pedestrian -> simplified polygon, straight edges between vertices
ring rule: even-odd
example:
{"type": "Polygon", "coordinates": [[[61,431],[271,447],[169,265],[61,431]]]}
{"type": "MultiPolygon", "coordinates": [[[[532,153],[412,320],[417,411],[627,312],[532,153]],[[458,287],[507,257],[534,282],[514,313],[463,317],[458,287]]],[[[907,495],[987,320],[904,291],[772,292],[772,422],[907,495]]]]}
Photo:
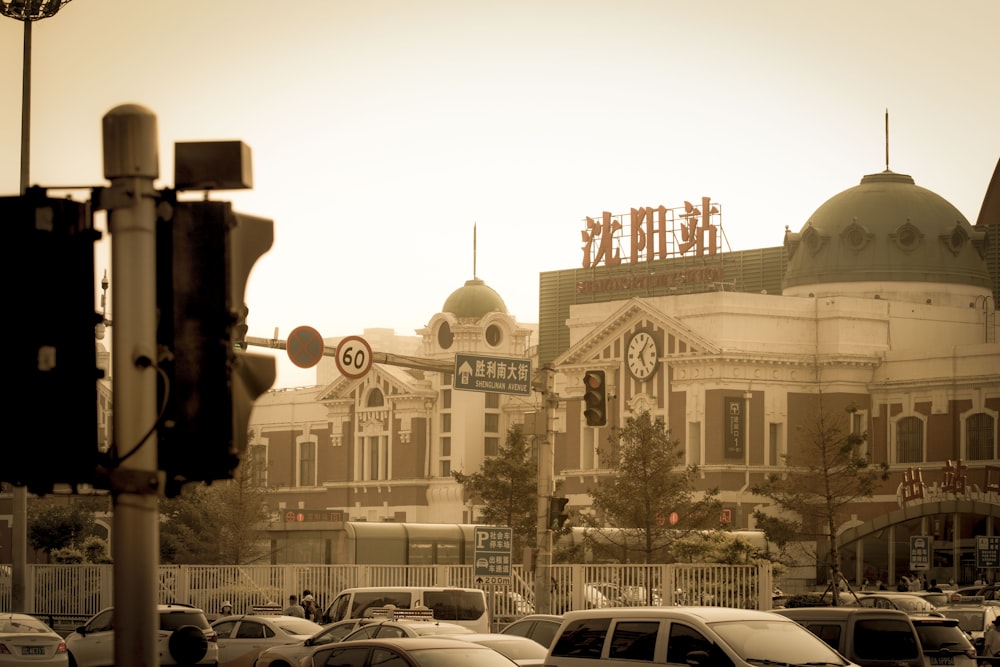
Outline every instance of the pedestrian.
{"type": "Polygon", "coordinates": [[[986,629],[984,636],[983,650],[982,655],[985,657],[996,657],[1000,656],[1000,616],[994,618],[991,626],[986,629]]]}
{"type": "Polygon", "coordinates": [[[936,579],[931,579],[929,587],[926,590],[930,592],[942,593],[943,591],[941,587],[937,583],[936,579]]]}
{"type": "Polygon", "coordinates": [[[293,594],[288,597],[289,605],[282,611],[283,615],[305,618],[305,610],[298,602],[297,595],[293,594]]]}
{"type": "Polygon", "coordinates": [[[304,612],[304,618],[320,624],[321,613],[315,601],[314,596],[306,591],[306,594],[301,599],[304,612]]]}
{"type": "Polygon", "coordinates": [[[227,600],[222,603],[220,610],[220,616],[227,616],[233,614],[233,610],[232,603],[227,600]]]}
{"type": "Polygon", "coordinates": [[[899,578],[897,586],[897,591],[904,592],[909,592],[909,585],[907,577],[904,575],[899,578]]]}

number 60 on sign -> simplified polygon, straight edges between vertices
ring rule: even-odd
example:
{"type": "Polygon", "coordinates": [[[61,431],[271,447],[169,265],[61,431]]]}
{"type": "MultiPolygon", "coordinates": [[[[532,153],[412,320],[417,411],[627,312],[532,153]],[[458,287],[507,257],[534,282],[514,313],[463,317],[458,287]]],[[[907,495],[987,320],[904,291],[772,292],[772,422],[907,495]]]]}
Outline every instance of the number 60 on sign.
{"type": "Polygon", "coordinates": [[[346,336],[338,343],[335,358],[337,367],[340,373],[348,378],[357,379],[362,377],[368,373],[373,363],[373,355],[372,348],[366,340],[359,336],[346,336]]]}

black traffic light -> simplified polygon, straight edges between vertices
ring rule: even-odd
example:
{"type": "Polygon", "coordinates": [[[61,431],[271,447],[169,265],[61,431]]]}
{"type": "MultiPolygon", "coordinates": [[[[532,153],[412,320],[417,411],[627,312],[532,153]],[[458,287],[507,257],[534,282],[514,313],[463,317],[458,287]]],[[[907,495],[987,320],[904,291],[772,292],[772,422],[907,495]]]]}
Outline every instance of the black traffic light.
{"type": "Polygon", "coordinates": [[[607,422],[607,391],[605,379],[605,370],[587,370],[584,376],[584,414],[587,426],[605,426],[607,422]]]}
{"type": "Polygon", "coordinates": [[[12,295],[7,304],[11,321],[5,329],[9,392],[6,398],[8,413],[29,429],[20,441],[11,441],[7,446],[18,450],[5,456],[0,469],[0,480],[28,488],[29,492],[41,495],[51,492],[55,484],[95,484],[99,456],[97,421],[97,383],[104,373],[97,368],[95,327],[104,318],[95,310],[94,244],[102,235],[94,228],[88,205],[68,199],[49,198],[43,188],[31,188],[22,196],[0,197],[0,222],[5,232],[2,260],[6,287],[12,295]]]}
{"type": "Polygon", "coordinates": [[[561,530],[569,519],[569,515],[564,511],[569,499],[562,497],[549,497],[549,507],[548,526],[550,530],[557,531],[561,530]]]}
{"type": "Polygon", "coordinates": [[[171,202],[174,193],[163,194],[169,215],[157,220],[157,303],[159,311],[157,338],[163,379],[158,390],[165,411],[158,427],[158,459],[166,479],[164,492],[169,498],[178,494],[185,483],[231,479],[247,446],[246,435],[253,402],[273,385],[275,378],[274,357],[247,353],[235,344],[247,310],[244,294],[249,273],[257,259],[269,249],[273,241],[273,221],[233,211],[228,201],[171,202]]]}

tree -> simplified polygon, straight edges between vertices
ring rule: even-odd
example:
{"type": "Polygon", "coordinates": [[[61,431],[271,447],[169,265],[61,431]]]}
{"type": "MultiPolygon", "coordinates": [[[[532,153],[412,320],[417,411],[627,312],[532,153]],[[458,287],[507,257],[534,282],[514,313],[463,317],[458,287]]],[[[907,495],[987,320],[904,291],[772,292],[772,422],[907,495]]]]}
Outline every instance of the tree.
{"type": "MultiPolygon", "coordinates": [[[[862,448],[868,434],[850,432],[847,416],[856,413],[854,405],[848,405],[843,416],[823,410],[823,396],[819,395],[817,412],[810,413],[796,429],[796,437],[785,460],[786,470],[766,477],[764,482],[752,489],[754,494],[772,499],[786,516],[772,516],[758,510],[753,513],[757,523],[779,547],[783,547],[796,535],[808,534],[819,540],[826,536],[828,541],[827,564],[830,572],[830,581],[836,593],[841,579],[840,556],[837,533],[846,506],[873,495],[878,481],[888,479],[888,464],[873,467],[862,448]]],[[[835,606],[839,596],[835,594],[832,598],[835,606]]]]}
{"type": "Polygon", "coordinates": [[[596,548],[599,544],[612,545],[621,561],[633,560],[633,556],[641,557],[643,563],[666,562],[675,541],[695,530],[718,528],[721,506],[716,498],[718,491],[713,489],[696,496],[693,481],[698,471],[697,466],[683,466],[683,451],[662,420],[652,418],[648,410],[627,419],[624,428],[614,429],[608,439],[609,449],[601,449],[600,454],[613,470],[613,476],[601,479],[589,493],[593,500],[595,515],[585,519],[594,530],[588,532],[588,539],[596,548]],[[673,525],[664,519],[676,512],[678,521],[673,525]],[[605,526],[616,526],[620,531],[601,531],[605,526]]]}
{"type": "Polygon", "coordinates": [[[512,535],[512,554],[520,554],[525,547],[533,547],[535,542],[537,518],[537,457],[520,425],[513,425],[507,432],[505,443],[500,447],[496,456],[487,457],[479,471],[469,474],[452,470],[452,476],[463,488],[466,500],[475,502],[481,519],[484,524],[510,527],[512,535]]]}
{"type": "Polygon", "coordinates": [[[248,453],[236,471],[232,480],[216,481],[210,485],[188,484],[179,496],[161,502],[160,545],[160,559],[162,563],[213,564],[243,565],[258,562],[269,556],[269,548],[262,535],[261,529],[272,517],[267,505],[269,491],[256,483],[258,468],[265,462],[257,461],[248,453]]]}
{"type": "Polygon", "coordinates": [[[86,539],[96,535],[97,527],[93,513],[107,509],[109,500],[105,497],[88,497],[74,496],[67,500],[61,498],[49,497],[34,499],[29,504],[27,514],[28,529],[27,538],[32,548],[45,554],[50,557],[54,552],[64,549],[79,549],[86,539]]]}

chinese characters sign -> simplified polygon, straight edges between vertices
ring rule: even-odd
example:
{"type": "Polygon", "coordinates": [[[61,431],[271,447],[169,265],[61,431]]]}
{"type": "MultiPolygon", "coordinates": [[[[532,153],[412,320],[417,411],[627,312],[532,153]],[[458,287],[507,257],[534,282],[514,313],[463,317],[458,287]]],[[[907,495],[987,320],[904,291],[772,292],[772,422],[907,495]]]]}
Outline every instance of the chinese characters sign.
{"type": "Polygon", "coordinates": [[[479,355],[455,354],[455,374],[454,385],[455,389],[512,394],[529,395],[531,391],[530,359],[492,357],[479,355]]]}
{"type": "Polygon", "coordinates": [[[674,208],[656,207],[632,208],[628,217],[604,212],[600,219],[586,218],[585,228],[582,232],[583,248],[583,268],[591,268],[602,264],[609,267],[617,266],[625,262],[634,264],[684,255],[715,255],[719,248],[719,206],[703,196],[700,207],[686,201],[683,207],[674,208]],[[628,240],[629,253],[623,257],[624,239],[628,240]]]}
{"type": "Polygon", "coordinates": [[[724,401],[724,458],[734,458],[743,459],[745,455],[744,449],[745,445],[745,418],[742,398],[726,397],[724,401]]]}
{"type": "Polygon", "coordinates": [[[483,526],[475,526],[474,531],[474,570],[477,583],[509,583],[511,570],[512,529],[508,527],[483,526]]]}

